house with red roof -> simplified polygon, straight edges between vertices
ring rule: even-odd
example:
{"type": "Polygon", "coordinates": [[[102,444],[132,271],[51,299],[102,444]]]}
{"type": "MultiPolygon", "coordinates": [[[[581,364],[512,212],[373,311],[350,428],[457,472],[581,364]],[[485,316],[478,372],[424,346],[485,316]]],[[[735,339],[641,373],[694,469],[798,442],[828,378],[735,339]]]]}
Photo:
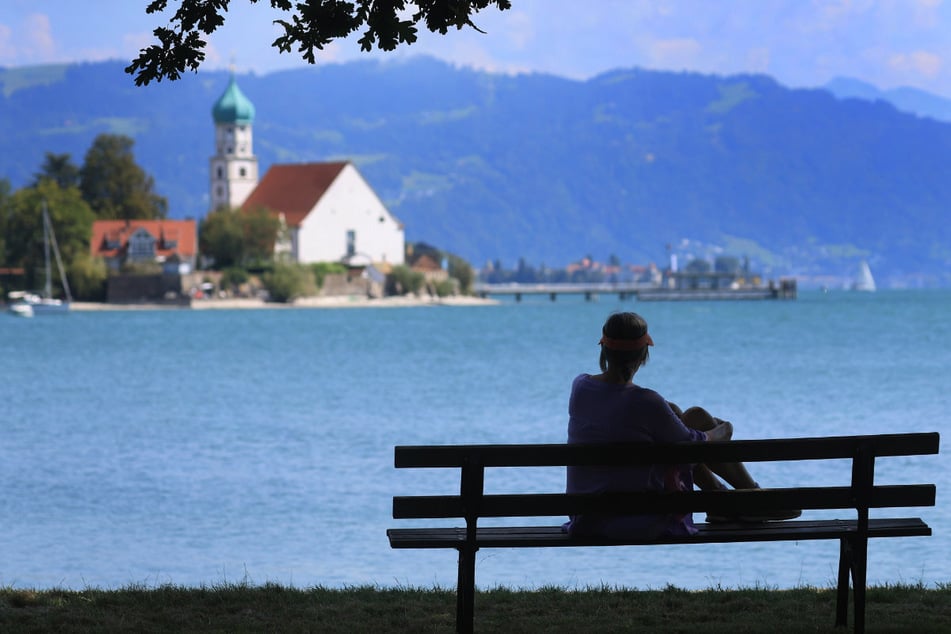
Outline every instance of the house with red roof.
{"type": "Polygon", "coordinates": [[[195,220],[98,220],[93,223],[90,247],[92,256],[104,259],[110,271],[117,272],[130,265],[160,264],[166,274],[189,274],[195,269],[197,254],[197,232],[195,220]]]}
{"type": "Polygon", "coordinates": [[[404,231],[402,223],[394,217],[352,163],[347,161],[272,165],[259,181],[258,163],[253,151],[253,124],[256,114],[255,107],[240,89],[233,75],[227,88],[212,108],[215,130],[215,151],[210,164],[210,212],[221,209],[266,210],[282,221],[275,251],[276,259],[300,263],[343,262],[356,268],[364,268],[372,264],[375,270],[404,263],[404,231]]]}
{"type": "Polygon", "coordinates": [[[333,162],[272,165],[241,206],[242,211],[265,209],[282,219],[287,228],[290,260],[301,263],[343,262],[353,266],[365,266],[376,263],[395,265],[404,264],[404,226],[390,212],[351,162],[333,162]]]}

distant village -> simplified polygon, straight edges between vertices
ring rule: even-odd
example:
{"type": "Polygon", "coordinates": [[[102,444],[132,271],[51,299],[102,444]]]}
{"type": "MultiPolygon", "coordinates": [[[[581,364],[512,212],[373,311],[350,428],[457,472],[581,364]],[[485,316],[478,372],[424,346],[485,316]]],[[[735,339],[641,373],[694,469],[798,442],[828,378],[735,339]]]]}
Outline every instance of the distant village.
{"type": "MultiPolygon", "coordinates": [[[[313,268],[316,279],[263,282],[253,274],[254,266],[245,266],[251,273],[215,260],[215,256],[199,255],[199,227],[195,220],[97,220],[92,224],[91,255],[104,261],[109,271],[105,299],[109,303],[184,303],[199,300],[241,297],[288,301],[303,295],[382,297],[387,294],[424,293],[441,296],[467,292],[472,276],[464,263],[453,257],[455,277],[451,277],[446,256],[432,247],[406,245],[403,225],[388,209],[350,161],[296,164],[274,164],[261,179],[253,145],[254,107],[233,78],[212,109],[215,131],[214,153],[209,164],[210,208],[205,225],[211,225],[215,213],[263,214],[274,222],[273,240],[265,239],[277,264],[313,268]]],[[[254,232],[254,226],[244,225],[243,233],[254,232]]],[[[232,257],[226,250],[221,260],[232,257]]]]}
{"type": "MultiPolygon", "coordinates": [[[[351,161],[271,165],[261,178],[254,145],[255,106],[242,92],[232,74],[227,87],[213,106],[214,152],[209,161],[209,208],[203,221],[159,218],[92,219],[86,270],[105,267],[101,273],[87,275],[78,299],[117,304],[150,304],[191,305],[212,300],[243,299],[291,303],[307,297],[356,297],[373,299],[396,295],[441,297],[476,294],[486,297],[490,289],[515,284],[621,284],[630,289],[665,289],[671,291],[729,291],[759,289],[763,280],[750,270],[749,262],[726,256],[688,261],[681,271],[674,255],[663,266],[626,264],[613,254],[603,263],[588,255],[562,269],[532,266],[521,259],[515,269],[506,269],[498,262],[486,263],[477,276],[467,261],[430,245],[406,243],[403,223],[393,215],[351,161]]],[[[68,155],[48,155],[44,173],[34,186],[42,197],[42,178],[62,181],[55,191],[75,190],[76,175],[70,172],[68,155]]],[[[23,268],[0,268],[0,284],[9,291],[11,279],[30,277],[23,268]]],[[[58,290],[70,299],[69,283],[64,278],[58,290]]],[[[19,259],[35,270],[37,262],[23,253],[19,259]]],[[[53,301],[47,260],[46,297],[53,301]]]]}

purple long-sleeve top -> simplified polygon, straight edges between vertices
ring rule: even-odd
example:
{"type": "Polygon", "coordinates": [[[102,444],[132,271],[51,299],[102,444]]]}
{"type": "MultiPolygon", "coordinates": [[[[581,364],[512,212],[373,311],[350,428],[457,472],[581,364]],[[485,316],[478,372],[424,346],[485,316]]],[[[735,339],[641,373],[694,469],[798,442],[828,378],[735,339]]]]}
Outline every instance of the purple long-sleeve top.
{"type": "MultiPolygon", "coordinates": [[[[568,443],[656,442],[703,441],[707,438],[703,432],[687,428],[662,396],[655,391],[631,384],[619,385],[598,380],[582,373],[573,381],[569,405],[568,443]]],[[[654,490],[691,490],[693,486],[692,465],[617,467],[567,467],[567,493],[591,493],[654,490]]],[[[683,515],[588,515],[571,517],[566,527],[573,534],[595,535],[613,538],[636,537],[650,538],[668,534],[692,534],[696,532],[691,514],[683,515]]]]}

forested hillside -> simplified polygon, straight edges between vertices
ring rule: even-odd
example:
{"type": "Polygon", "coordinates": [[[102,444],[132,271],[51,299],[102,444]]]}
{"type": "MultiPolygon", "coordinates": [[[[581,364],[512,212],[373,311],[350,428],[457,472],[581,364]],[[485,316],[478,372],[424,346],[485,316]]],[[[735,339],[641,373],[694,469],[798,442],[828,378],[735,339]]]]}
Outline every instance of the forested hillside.
{"type": "MultiPolygon", "coordinates": [[[[585,256],[637,263],[665,260],[667,244],[698,255],[717,247],[751,259],[754,267],[770,274],[848,275],[859,259],[868,259],[881,284],[948,283],[951,266],[951,227],[946,210],[951,199],[951,124],[900,112],[882,100],[838,99],[825,90],[789,90],[765,76],[710,76],[625,69],[580,82],[546,75],[505,76],[465,70],[422,58],[408,62],[331,64],[261,76],[239,74],[237,83],[257,108],[253,139],[263,172],[272,163],[351,159],[406,227],[407,240],[430,242],[480,265],[493,259],[511,267],[520,257],[535,265],[561,266],[585,256]]],[[[227,73],[207,72],[136,89],[120,61],[72,66],[0,70],[0,176],[21,187],[38,171],[45,152],[72,153],[79,163],[97,133],[114,132],[134,137],[136,161],[155,178],[157,192],[169,199],[169,217],[202,217],[207,210],[208,166],[214,139],[211,106],[227,85],[227,73]]]]}

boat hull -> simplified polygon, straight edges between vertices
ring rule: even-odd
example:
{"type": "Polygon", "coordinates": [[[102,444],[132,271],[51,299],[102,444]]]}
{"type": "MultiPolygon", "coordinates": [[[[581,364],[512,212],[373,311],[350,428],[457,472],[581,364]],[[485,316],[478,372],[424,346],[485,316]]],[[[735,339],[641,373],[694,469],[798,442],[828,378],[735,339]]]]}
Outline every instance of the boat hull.
{"type": "Polygon", "coordinates": [[[32,305],[25,303],[15,303],[9,305],[7,309],[10,314],[20,317],[30,318],[34,316],[34,313],[32,305]]]}
{"type": "Polygon", "coordinates": [[[45,300],[30,306],[34,315],[50,315],[65,314],[69,312],[70,308],[70,303],[58,300],[45,300]]]}

